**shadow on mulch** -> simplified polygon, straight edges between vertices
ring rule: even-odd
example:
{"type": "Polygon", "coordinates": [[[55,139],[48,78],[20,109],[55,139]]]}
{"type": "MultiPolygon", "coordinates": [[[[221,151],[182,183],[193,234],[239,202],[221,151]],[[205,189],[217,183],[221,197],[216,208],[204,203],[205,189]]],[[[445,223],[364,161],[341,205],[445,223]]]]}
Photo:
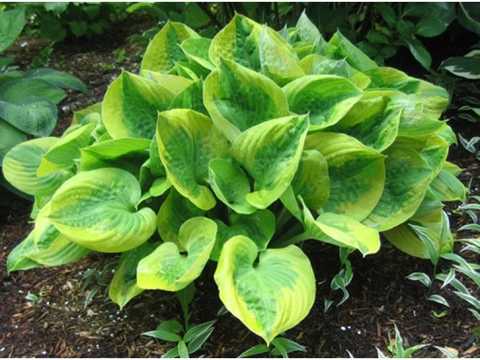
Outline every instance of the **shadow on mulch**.
{"type": "MultiPolygon", "coordinates": [[[[106,289],[116,255],[92,255],[75,264],[54,269],[39,269],[7,275],[5,271],[6,258],[11,249],[30,231],[29,216],[31,203],[2,191],[0,212],[0,357],[160,357],[171,345],[142,336],[141,333],[155,328],[159,321],[180,315],[178,302],[171,293],[147,291],[133,300],[121,311],[107,299],[106,289]],[[28,293],[38,296],[39,301],[33,302],[26,299],[28,293]],[[98,278],[90,274],[94,268],[98,278]]],[[[380,253],[363,259],[358,255],[352,257],[354,279],[349,287],[350,299],[343,305],[324,313],[322,300],[326,297],[339,299],[341,294],[329,292],[329,280],[339,269],[337,249],[314,242],[308,242],[303,246],[314,267],[318,283],[317,301],[309,316],[298,326],[287,332],[287,336],[307,346],[308,353],[295,355],[311,357],[347,357],[349,351],[356,357],[377,357],[375,346],[384,350],[395,323],[410,344],[425,343],[456,348],[464,358],[479,356],[478,340],[472,332],[478,325],[463,302],[453,295],[451,290],[434,288],[434,293],[443,295],[451,305],[447,312],[442,306],[425,300],[430,294],[420,285],[404,279],[409,273],[416,271],[431,273],[430,263],[409,257],[392,248],[385,241],[380,253]]],[[[61,105],[59,121],[55,134],[60,135],[69,124],[72,112],[102,99],[105,89],[122,68],[134,71],[138,70],[139,49],[134,45],[126,45],[127,59],[121,64],[115,64],[113,49],[124,46],[127,33],[122,33],[116,41],[109,39],[101,46],[84,43],[66,44],[54,50],[50,67],[70,72],[82,79],[90,87],[87,94],[71,93],[61,105]]],[[[258,338],[247,330],[238,320],[227,314],[218,318],[213,334],[198,354],[210,357],[236,357],[243,351],[259,342],[258,338]]],[[[213,266],[209,265],[204,274],[197,282],[198,292],[192,307],[192,322],[199,322],[214,319],[221,305],[213,279],[213,266]]],[[[466,184],[473,176],[472,191],[479,194],[480,178],[479,163],[460,147],[454,147],[449,158],[466,169],[461,177],[466,184]]],[[[16,49],[16,55],[26,64],[36,50],[34,41],[31,46],[16,49]]],[[[456,130],[468,137],[479,134],[478,126],[455,124],[456,130]]],[[[440,357],[438,352],[431,346],[416,355],[421,356],[440,357]]],[[[454,230],[466,220],[449,211],[454,230]]]]}

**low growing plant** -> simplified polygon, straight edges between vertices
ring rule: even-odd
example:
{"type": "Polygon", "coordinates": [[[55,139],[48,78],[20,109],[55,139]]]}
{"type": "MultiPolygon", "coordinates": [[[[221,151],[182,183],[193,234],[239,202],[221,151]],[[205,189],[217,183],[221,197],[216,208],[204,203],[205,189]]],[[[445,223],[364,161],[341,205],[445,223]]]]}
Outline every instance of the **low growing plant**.
{"type": "Polygon", "coordinates": [[[110,298],[121,307],[143,291],[151,289],[179,292],[200,277],[208,261],[216,265],[214,278],[224,307],[269,345],[278,336],[306,318],[316,298],[316,277],[309,259],[299,245],[308,240],[339,247],[343,269],[331,286],[343,291],[353,275],[348,257],[355,250],[366,256],[377,253],[381,248],[380,234],[406,254],[436,262],[452,250],[454,240],[441,202],[464,198],[464,187],[445,186],[444,180],[455,181],[460,168],[446,161],[449,146],[457,140],[447,123],[439,118],[449,102],[446,90],[392,68],[380,67],[339,32],[327,42],[304,14],[294,28],[279,32],[239,15],[211,39],[204,38],[182,23],[168,22],[150,43],[142,61],[140,75],[123,72],[109,87],[102,102],[75,114],[73,122],[61,138],[51,137],[27,141],[15,147],[5,157],[3,170],[6,178],[15,188],[35,196],[33,231],[8,255],[8,272],[44,266],[56,266],[76,261],[92,251],[122,254],[109,289],[110,298]]]}

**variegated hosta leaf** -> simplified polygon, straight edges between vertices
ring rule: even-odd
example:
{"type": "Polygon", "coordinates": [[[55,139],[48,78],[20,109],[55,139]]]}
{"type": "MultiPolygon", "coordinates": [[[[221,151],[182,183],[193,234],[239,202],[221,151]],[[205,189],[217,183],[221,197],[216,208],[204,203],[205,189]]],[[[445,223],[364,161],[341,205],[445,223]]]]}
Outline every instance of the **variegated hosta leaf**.
{"type": "Polygon", "coordinates": [[[175,97],[182,92],[191,85],[193,81],[184,77],[175,75],[168,74],[147,70],[142,70],[141,75],[146,78],[152,80],[160,85],[164,88],[169,90],[175,97]]]}
{"type": "Polygon", "coordinates": [[[211,39],[206,38],[202,37],[192,37],[185,40],[181,43],[181,48],[185,54],[187,58],[195,62],[203,67],[208,70],[212,70],[216,67],[212,63],[209,58],[209,50],[211,43],[211,39]]]}
{"type": "Polygon", "coordinates": [[[307,16],[305,11],[303,11],[296,24],[295,29],[297,30],[297,34],[301,41],[304,41],[313,44],[315,50],[321,50],[326,44],[326,42],[318,29],[307,16]]]}
{"type": "Polygon", "coordinates": [[[203,101],[203,84],[201,80],[196,80],[189,86],[176,96],[169,105],[169,109],[175,109],[180,108],[191,109],[207,115],[208,113],[203,101]]]}
{"type": "Polygon", "coordinates": [[[242,66],[234,62],[225,60],[220,62],[219,68],[208,76],[204,84],[204,103],[215,125],[232,141],[243,131],[270,119],[288,115],[289,111],[286,97],[281,88],[270,79],[263,75],[242,66]]]}
{"type": "Polygon", "coordinates": [[[222,60],[228,60],[236,62],[251,69],[258,70],[260,66],[258,56],[258,50],[257,43],[258,35],[261,29],[261,25],[250,19],[237,13],[228,24],[223,29],[218,32],[212,40],[209,50],[209,57],[212,63],[219,67],[222,60]]]}
{"type": "Polygon", "coordinates": [[[243,235],[248,237],[255,242],[259,251],[262,251],[266,249],[275,232],[276,222],[275,214],[268,210],[259,210],[254,213],[249,215],[243,215],[232,213],[230,217],[230,225],[228,226],[218,220],[216,221],[218,226],[217,237],[215,245],[210,257],[213,260],[217,261],[221,253],[224,244],[231,238],[237,235],[243,235]]]}
{"type": "Polygon", "coordinates": [[[81,149],[81,152],[79,168],[81,171],[90,170],[107,167],[119,167],[129,171],[136,176],[139,171],[140,165],[144,162],[148,155],[148,150],[150,146],[150,140],[139,138],[122,138],[103,141],[81,149]]]}
{"type": "Polygon", "coordinates": [[[219,289],[220,298],[227,309],[254,333],[260,336],[269,344],[279,334],[295,326],[307,316],[315,300],[316,283],[315,278],[310,262],[304,253],[297,247],[293,245],[279,249],[267,249],[259,254],[256,244],[247,237],[240,235],[232,238],[225,243],[220,256],[215,274],[215,281],[219,289]]]}
{"type": "Polygon", "coordinates": [[[299,114],[309,114],[311,123],[310,130],[319,130],[335,124],[342,118],[361,97],[362,91],[358,88],[349,80],[338,76],[330,75],[307,75],[289,83],[283,89],[287,97],[290,110],[299,114]]]}
{"type": "Polygon", "coordinates": [[[48,218],[63,235],[80,245],[99,252],[124,252],[136,247],[147,241],[154,232],[156,227],[156,214],[149,208],[136,209],[136,205],[141,198],[141,190],[137,179],[127,171],[115,168],[104,168],[79,173],[67,181],[57,190],[52,198],[48,218]]]}
{"type": "Polygon", "coordinates": [[[385,162],[386,170],[385,187],[381,198],[375,208],[364,223],[375,228],[379,231],[383,231],[388,230],[404,222],[413,215],[422,201],[432,177],[432,171],[428,164],[422,157],[409,143],[403,142],[395,143],[385,151],[386,158],[385,162]]]}
{"type": "Polygon", "coordinates": [[[370,79],[368,76],[352,67],[345,59],[341,59],[337,60],[328,58],[318,54],[311,54],[301,60],[300,64],[307,75],[337,75],[348,79],[360,89],[365,89],[370,83],[370,79]]]}
{"type": "Polygon", "coordinates": [[[436,200],[429,198],[425,198],[415,214],[405,223],[383,233],[387,239],[396,247],[409,255],[427,259],[431,257],[429,246],[432,246],[434,251],[440,254],[451,252],[453,247],[453,237],[450,230],[447,216],[442,209],[443,207],[442,203],[436,200]],[[409,225],[414,224],[423,228],[424,234],[417,234],[415,230],[409,225]],[[425,236],[422,240],[420,236],[425,236]]]}
{"type": "Polygon", "coordinates": [[[138,247],[122,254],[119,261],[119,264],[111,281],[108,292],[110,299],[122,309],[130,300],[143,292],[143,290],[137,286],[137,268],[138,264],[142,259],[150,254],[158,245],[158,244],[147,242],[138,247]]]}
{"type": "Polygon", "coordinates": [[[74,130],[58,140],[43,156],[37,171],[37,176],[45,176],[56,172],[60,170],[73,170],[74,165],[74,161],[80,157],[80,149],[89,145],[93,140],[91,133],[97,125],[93,123],[89,123],[74,130]]]}
{"type": "Polygon", "coordinates": [[[355,104],[345,116],[332,130],[345,133],[359,140],[364,144],[382,152],[394,142],[397,136],[401,117],[402,110],[397,108],[393,108],[388,105],[389,99],[383,96],[376,96],[366,91],[361,100],[355,104]]]}
{"type": "Polygon", "coordinates": [[[138,265],[137,272],[137,285],[143,289],[157,289],[169,291],[178,291],[184,288],[200,276],[209,258],[215,242],[217,230],[217,226],[215,222],[205,217],[196,217],[190,219],[183,223],[178,232],[178,244],[171,242],[166,242],[157,247],[151,254],[141,260],[138,265]],[[180,251],[185,250],[187,254],[183,255],[180,251]]]}
{"type": "Polygon", "coordinates": [[[442,169],[437,176],[433,180],[429,188],[429,193],[435,198],[441,201],[465,201],[466,197],[467,188],[463,184],[457,177],[456,169],[450,167],[448,163],[445,163],[442,169]]]}
{"type": "Polygon", "coordinates": [[[322,214],[315,220],[306,206],[304,206],[304,218],[305,230],[313,239],[318,240],[341,247],[345,247],[359,250],[364,256],[378,252],[380,248],[380,239],[379,232],[371,228],[366,226],[349,216],[326,212],[322,214]]]}
{"type": "Polygon", "coordinates": [[[159,113],[156,137],[161,160],[166,170],[168,179],[180,194],[186,197],[198,207],[204,210],[209,210],[215,206],[216,200],[207,186],[208,174],[208,163],[213,158],[224,156],[228,150],[227,140],[215,129],[211,120],[205,115],[189,109],[175,109],[159,113]]]}
{"type": "Polygon", "coordinates": [[[337,31],[330,39],[326,47],[326,54],[337,59],[346,59],[352,66],[360,71],[365,72],[377,68],[377,64],[358,48],[349,41],[341,32],[337,30],[337,31]]]}
{"type": "Polygon", "coordinates": [[[16,145],[27,140],[27,135],[21,131],[17,129],[5,121],[0,119],[0,166],[2,166],[3,159],[9,150],[13,148],[16,145]]]}
{"type": "Polygon", "coordinates": [[[295,194],[300,195],[306,203],[308,207],[315,209],[320,209],[328,199],[330,194],[330,182],[328,170],[328,165],[327,161],[320,151],[314,149],[303,151],[301,160],[292,185],[295,194]]]}
{"type": "Polygon", "coordinates": [[[129,137],[135,137],[151,139],[155,132],[158,111],[166,110],[173,99],[174,95],[170,90],[154,80],[149,79],[127,72],[123,72],[116,80],[114,80],[107,90],[102,105],[102,120],[109,134],[115,139],[129,137]]]}
{"type": "Polygon", "coordinates": [[[163,202],[158,213],[157,220],[158,233],[163,241],[168,242],[177,242],[177,236],[180,226],[187,220],[193,217],[204,215],[204,211],[198,208],[186,198],[182,196],[172,188],[171,188],[166,199],[163,202]]]}
{"type": "Polygon", "coordinates": [[[2,168],[4,177],[9,183],[22,192],[32,195],[53,193],[72,173],[65,171],[60,171],[48,174],[44,176],[38,176],[37,171],[44,155],[58,142],[58,138],[50,137],[35,139],[26,141],[17,145],[8,152],[3,160],[2,168]]]}
{"type": "Polygon", "coordinates": [[[8,272],[23,270],[39,267],[49,267],[58,266],[74,262],[86,256],[90,251],[83,247],[76,244],[58,231],[45,216],[48,211],[49,203],[40,212],[36,220],[35,227],[27,237],[11,251],[7,259],[7,268],[8,272]]]}
{"type": "Polygon", "coordinates": [[[385,157],[377,151],[364,145],[354,138],[344,134],[327,132],[317,132],[309,135],[305,143],[305,148],[320,151],[327,161],[330,181],[330,194],[328,199],[322,207],[322,211],[343,214],[360,221],[366,218],[375,207],[383,194],[385,179],[385,157]]]}
{"type": "Polygon", "coordinates": [[[230,157],[226,159],[214,159],[209,162],[209,182],[212,189],[218,199],[239,214],[250,214],[256,211],[255,207],[248,203],[247,196],[251,191],[250,182],[248,177],[244,171],[236,161],[230,157]]]}
{"type": "Polygon", "coordinates": [[[235,141],[232,146],[232,152],[237,161],[243,166],[254,180],[254,191],[246,195],[246,199],[249,204],[259,209],[265,209],[281,196],[294,178],[300,160],[309,123],[307,116],[294,115],[271,120],[255,126],[242,133],[235,141]]]}
{"type": "Polygon", "coordinates": [[[190,38],[196,38],[200,37],[194,30],[183,24],[178,22],[168,21],[150,42],[145,52],[141,65],[141,69],[167,73],[172,69],[177,62],[187,60],[180,46],[183,41],[190,38]]]}
{"type": "Polygon", "coordinates": [[[171,184],[169,180],[166,178],[156,178],[150,186],[148,191],[144,194],[142,196],[138,203],[140,203],[148,199],[162,196],[165,192],[171,188],[171,184]]]}

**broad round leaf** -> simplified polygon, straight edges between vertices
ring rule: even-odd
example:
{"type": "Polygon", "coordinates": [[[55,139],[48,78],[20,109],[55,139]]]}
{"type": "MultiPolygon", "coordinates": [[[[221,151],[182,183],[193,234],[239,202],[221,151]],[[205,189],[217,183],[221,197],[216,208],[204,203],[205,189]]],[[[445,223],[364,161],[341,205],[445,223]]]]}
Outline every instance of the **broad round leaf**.
{"type": "Polygon", "coordinates": [[[155,132],[155,128],[157,120],[157,112],[167,109],[174,96],[172,92],[155,81],[132,74],[124,71],[117,79],[113,81],[107,90],[102,105],[102,120],[109,134],[114,138],[137,137],[151,139],[155,132]]]}
{"type": "Polygon", "coordinates": [[[309,114],[311,123],[310,130],[319,130],[335,124],[342,118],[361,97],[362,93],[360,89],[347,79],[338,76],[330,75],[307,75],[289,83],[283,89],[288,99],[290,110],[299,114],[309,114]]]}
{"type": "Polygon", "coordinates": [[[81,246],[100,252],[123,252],[134,248],[145,242],[154,233],[156,226],[156,214],[149,208],[143,208],[137,211],[136,206],[141,196],[141,192],[139,184],[135,177],[125,170],[113,168],[104,168],[79,173],[67,181],[57,190],[52,198],[48,218],[60,232],[81,246]]]}
{"type": "Polygon", "coordinates": [[[215,242],[217,226],[215,222],[205,217],[196,217],[190,219],[183,223],[179,230],[178,237],[179,246],[186,251],[186,255],[182,255],[177,244],[170,242],[163,243],[149,255],[141,260],[138,265],[137,272],[137,285],[143,289],[159,289],[169,291],[178,291],[184,288],[200,276],[209,258],[215,242]]]}
{"type": "Polygon", "coordinates": [[[224,60],[219,64],[219,68],[211,73],[204,82],[204,103],[215,125],[219,129],[232,141],[243,131],[270,119],[288,115],[289,111],[287,100],[281,88],[270,79],[265,76],[231,61],[224,60]]]}
{"type": "Polygon", "coordinates": [[[262,337],[268,344],[279,334],[295,326],[307,316],[315,300],[315,277],[309,260],[299,248],[293,245],[280,249],[268,249],[258,255],[258,249],[254,242],[247,237],[240,235],[232,238],[226,242],[221,253],[215,274],[215,281],[219,289],[220,298],[227,309],[254,333],[262,337]]]}
{"type": "Polygon", "coordinates": [[[19,144],[10,150],[5,157],[3,161],[2,168],[5,179],[12,185],[19,190],[28,194],[32,195],[52,193],[57,188],[71,175],[69,172],[61,171],[48,174],[44,176],[37,176],[37,171],[44,155],[58,142],[58,138],[50,137],[45,138],[34,139],[19,144]]]}
{"type": "Polygon", "coordinates": [[[294,115],[271,120],[255,126],[242,133],[233,143],[232,152],[237,161],[243,166],[254,180],[254,191],[246,195],[247,202],[256,208],[265,209],[282,195],[293,179],[298,168],[309,123],[307,116],[294,115]]]}
{"type": "Polygon", "coordinates": [[[208,178],[208,164],[210,159],[223,156],[228,150],[227,140],[214,128],[211,120],[205,115],[189,109],[175,109],[159,113],[158,118],[156,138],[160,157],[166,171],[168,179],[178,192],[189,199],[198,207],[204,210],[208,210],[214,207],[216,203],[214,196],[206,185],[208,178]]]}

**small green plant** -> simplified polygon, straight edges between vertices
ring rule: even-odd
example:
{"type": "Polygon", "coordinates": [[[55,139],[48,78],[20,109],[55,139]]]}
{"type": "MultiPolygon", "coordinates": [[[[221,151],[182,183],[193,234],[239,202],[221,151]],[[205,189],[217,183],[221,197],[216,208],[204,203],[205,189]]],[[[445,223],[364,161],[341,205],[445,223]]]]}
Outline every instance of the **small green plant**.
{"type": "MultiPolygon", "coordinates": [[[[347,287],[354,274],[348,255],[358,250],[364,257],[381,251],[380,233],[398,249],[410,255],[429,260],[436,266],[442,257],[453,253],[453,237],[442,203],[465,198],[465,188],[456,178],[460,169],[446,160],[449,147],[457,139],[441,116],[448,103],[448,93],[439,86],[376,63],[338,31],[327,41],[304,13],[294,26],[278,32],[238,13],[214,38],[206,38],[184,24],[170,20],[148,44],[139,75],[124,71],[110,85],[102,101],[76,113],[72,124],[62,136],[25,141],[8,152],[3,165],[4,176],[13,186],[35,197],[34,230],[10,253],[7,262],[8,272],[44,266],[58,266],[76,261],[92,252],[122,253],[109,288],[109,297],[122,308],[145,290],[182,291],[202,275],[208,263],[215,267],[214,280],[225,309],[266,342],[266,349],[284,354],[292,344],[279,336],[306,318],[315,301],[317,283],[314,270],[302,245],[305,240],[339,248],[341,268],[329,285],[343,294],[340,304],[348,299],[347,287]]],[[[159,331],[170,330],[180,357],[194,351],[188,322],[181,326],[171,321],[159,331]]],[[[333,301],[325,299],[326,310],[333,301]]],[[[183,307],[184,320],[189,314],[183,307]]]]}
{"type": "MultiPolygon", "coordinates": [[[[420,344],[409,347],[400,332],[396,325],[394,325],[394,337],[389,332],[389,343],[387,347],[389,354],[394,358],[409,358],[413,357],[415,353],[426,347],[431,346],[428,344],[420,344]]],[[[377,348],[378,358],[388,358],[381,350],[377,348]]]]}
{"type": "Polygon", "coordinates": [[[190,324],[190,317],[189,306],[193,299],[195,288],[193,283],[186,288],[176,293],[181,306],[184,321],[183,325],[176,319],[167,320],[160,323],[155,330],[143,333],[143,335],[151,337],[168,342],[172,342],[176,344],[161,357],[172,358],[178,357],[183,358],[189,358],[190,355],[200,350],[203,345],[213,333],[215,320],[209,321],[199,324],[190,324]]]}
{"type": "Polygon", "coordinates": [[[255,345],[245,351],[239,356],[240,358],[253,357],[264,354],[268,354],[273,357],[278,357],[289,358],[288,354],[301,352],[305,353],[307,351],[304,346],[290,339],[283,337],[276,337],[270,345],[262,344],[255,345]]]}

